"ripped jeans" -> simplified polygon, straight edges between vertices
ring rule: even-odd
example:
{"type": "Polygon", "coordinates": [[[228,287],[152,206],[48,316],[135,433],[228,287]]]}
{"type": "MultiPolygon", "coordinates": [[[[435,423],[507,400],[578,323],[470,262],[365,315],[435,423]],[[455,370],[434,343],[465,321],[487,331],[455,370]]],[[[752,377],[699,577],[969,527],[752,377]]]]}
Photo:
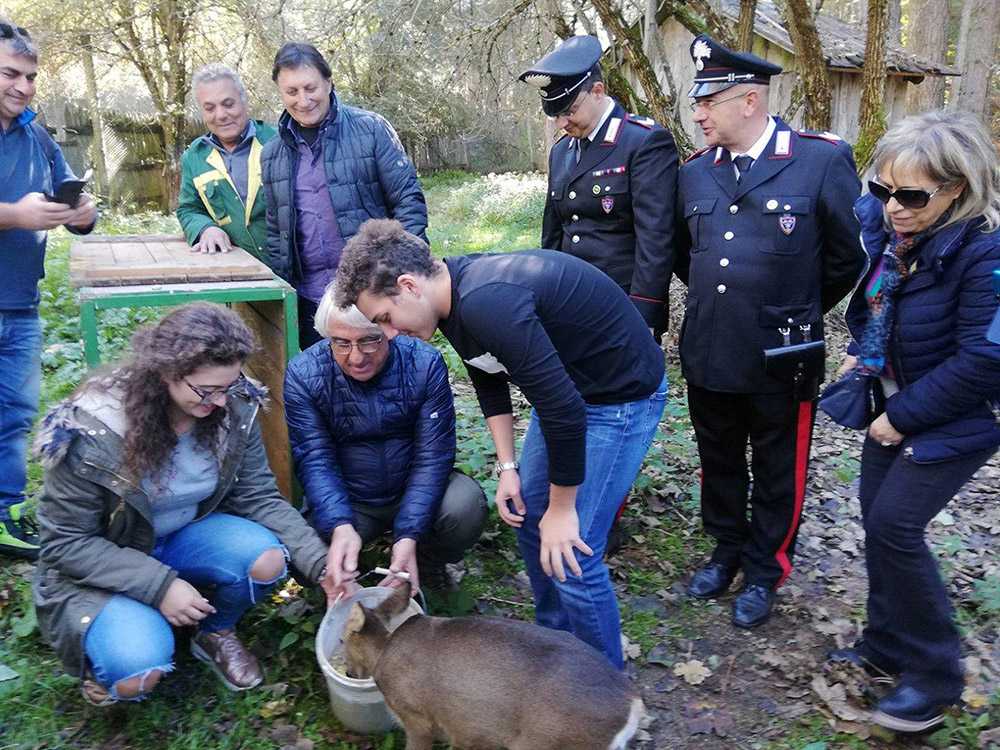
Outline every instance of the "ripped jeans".
{"type": "MultiPolygon", "coordinates": [[[[233,628],[243,614],[265,594],[285,573],[270,581],[252,581],[248,571],[266,550],[283,547],[276,536],[263,526],[247,519],[215,512],[158,540],[151,556],[177,571],[179,577],[195,586],[215,588],[208,599],[217,611],[201,621],[199,631],[212,632],[233,628]]],[[[94,620],[85,636],[85,650],[95,679],[117,698],[113,686],[121,681],[157,670],[167,673],[173,669],[174,638],[171,626],[157,609],[121,594],[112,597],[94,620]]]]}

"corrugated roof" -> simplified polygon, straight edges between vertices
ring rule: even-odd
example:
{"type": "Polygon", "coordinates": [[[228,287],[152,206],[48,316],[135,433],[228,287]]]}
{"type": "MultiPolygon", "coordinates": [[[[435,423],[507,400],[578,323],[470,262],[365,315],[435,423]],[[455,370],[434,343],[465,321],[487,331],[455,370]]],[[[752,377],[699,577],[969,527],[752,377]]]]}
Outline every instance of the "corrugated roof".
{"type": "MultiPolygon", "coordinates": [[[[864,63],[866,25],[863,21],[855,26],[842,21],[828,14],[822,12],[817,15],[816,24],[825,56],[830,67],[839,68],[860,69],[864,63]]],[[[917,56],[902,48],[890,45],[887,50],[887,65],[890,72],[920,76],[929,75],[960,75],[960,70],[951,66],[931,62],[917,56]]],[[[771,0],[757,0],[754,32],[794,55],[795,50],[788,33],[782,24],[780,12],[771,0]]],[[[735,20],[739,15],[739,0],[722,0],[722,10],[725,15],[735,20]]]]}

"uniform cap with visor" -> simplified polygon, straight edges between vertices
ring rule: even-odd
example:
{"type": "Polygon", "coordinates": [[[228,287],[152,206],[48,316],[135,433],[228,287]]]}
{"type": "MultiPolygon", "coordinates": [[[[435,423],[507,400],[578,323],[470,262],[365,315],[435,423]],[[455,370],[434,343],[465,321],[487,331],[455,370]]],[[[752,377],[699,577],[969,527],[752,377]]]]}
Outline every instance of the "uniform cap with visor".
{"type": "Polygon", "coordinates": [[[571,107],[582,88],[599,70],[598,64],[603,50],[600,42],[595,36],[581,35],[568,38],[519,76],[519,80],[538,87],[542,102],[542,109],[549,117],[557,117],[571,107]]]}
{"type": "Polygon", "coordinates": [[[709,96],[740,84],[756,84],[769,85],[770,77],[782,73],[782,68],[750,53],[735,52],[720,44],[707,35],[703,34],[696,37],[691,44],[690,53],[696,68],[696,74],[688,96],[694,99],[709,96]]]}

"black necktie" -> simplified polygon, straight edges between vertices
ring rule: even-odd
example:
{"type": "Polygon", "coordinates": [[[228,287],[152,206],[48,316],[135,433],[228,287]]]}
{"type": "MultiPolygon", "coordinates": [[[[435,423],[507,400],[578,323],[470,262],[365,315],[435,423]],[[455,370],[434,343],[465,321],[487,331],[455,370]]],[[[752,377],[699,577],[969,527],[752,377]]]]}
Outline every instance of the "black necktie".
{"type": "Polygon", "coordinates": [[[735,157],[733,161],[737,168],[739,174],[737,180],[738,184],[742,178],[751,167],[754,161],[752,157],[745,155],[735,157]]]}
{"type": "Polygon", "coordinates": [[[588,138],[577,139],[577,164],[581,160],[584,154],[588,148],[591,144],[591,140],[588,138]]]}

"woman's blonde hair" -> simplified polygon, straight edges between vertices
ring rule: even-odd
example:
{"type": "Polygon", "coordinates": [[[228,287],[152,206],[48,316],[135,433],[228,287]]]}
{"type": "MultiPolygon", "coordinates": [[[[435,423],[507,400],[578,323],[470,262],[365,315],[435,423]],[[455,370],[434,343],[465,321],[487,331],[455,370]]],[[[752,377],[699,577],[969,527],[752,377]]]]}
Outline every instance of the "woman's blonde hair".
{"type": "Polygon", "coordinates": [[[949,217],[943,226],[982,216],[984,220],[984,231],[993,231],[1000,227],[1000,163],[996,149],[980,119],[967,112],[932,111],[905,118],[890,129],[877,144],[868,173],[868,179],[875,178],[886,165],[920,170],[938,184],[951,187],[964,182],[965,188],[955,200],[949,217]]]}

